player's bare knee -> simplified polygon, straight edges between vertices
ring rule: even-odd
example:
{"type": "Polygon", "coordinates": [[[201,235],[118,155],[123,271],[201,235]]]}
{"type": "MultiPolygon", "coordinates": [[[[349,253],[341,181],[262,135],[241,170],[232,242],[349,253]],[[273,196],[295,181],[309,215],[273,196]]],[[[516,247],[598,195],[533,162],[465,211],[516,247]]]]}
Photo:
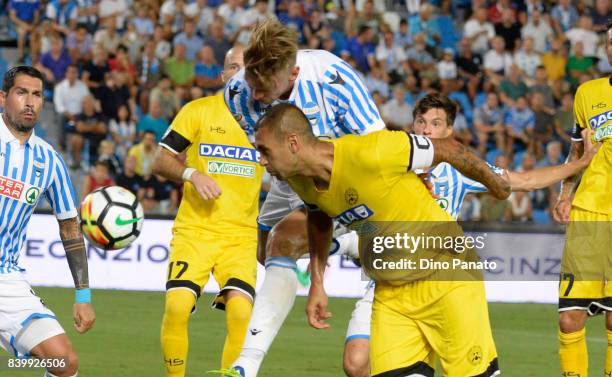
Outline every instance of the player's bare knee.
{"type": "Polygon", "coordinates": [[[306,235],[297,232],[289,226],[284,226],[281,222],[273,228],[268,237],[268,241],[266,247],[266,255],[269,257],[280,257],[278,256],[297,258],[307,251],[307,246],[306,235]]]}
{"type": "Polygon", "coordinates": [[[347,377],[369,377],[369,355],[368,348],[352,345],[350,341],[345,346],[343,361],[343,368],[347,377]]]}
{"type": "Polygon", "coordinates": [[[585,311],[573,310],[568,311],[560,312],[559,319],[559,327],[562,333],[571,333],[582,330],[584,327],[586,322],[587,314],[585,311]]]}

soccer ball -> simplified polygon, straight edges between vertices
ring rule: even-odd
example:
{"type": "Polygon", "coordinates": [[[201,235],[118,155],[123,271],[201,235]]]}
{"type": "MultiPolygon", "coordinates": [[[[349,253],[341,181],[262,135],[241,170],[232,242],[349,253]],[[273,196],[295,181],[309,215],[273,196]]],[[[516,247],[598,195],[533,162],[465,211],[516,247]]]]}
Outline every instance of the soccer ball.
{"type": "Polygon", "coordinates": [[[96,246],[106,250],[122,249],[130,245],[139,235],[141,231],[144,217],[142,207],[133,193],[122,187],[116,186],[106,186],[92,192],[86,196],[80,206],[81,224],[82,231],[88,241],[96,246]]]}

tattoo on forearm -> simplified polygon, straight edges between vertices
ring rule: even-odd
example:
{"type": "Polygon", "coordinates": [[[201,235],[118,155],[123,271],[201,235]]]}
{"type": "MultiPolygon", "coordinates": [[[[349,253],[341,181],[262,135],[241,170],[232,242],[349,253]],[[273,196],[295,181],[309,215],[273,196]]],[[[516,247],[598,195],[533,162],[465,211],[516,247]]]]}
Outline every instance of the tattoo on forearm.
{"type": "MultiPolygon", "coordinates": [[[[574,188],[576,183],[580,177],[581,174],[576,174],[566,178],[562,181],[560,191],[560,196],[567,196],[571,194],[574,188]]],[[[572,142],[569,154],[566,162],[570,162],[575,161],[580,159],[584,153],[584,145],[581,140],[580,142],[572,142]]]]}
{"type": "Polygon", "coordinates": [[[89,286],[88,275],[88,267],[86,250],[84,241],[82,237],[74,239],[62,241],[64,246],[68,263],[73,279],[76,288],[86,288],[89,286]]]}

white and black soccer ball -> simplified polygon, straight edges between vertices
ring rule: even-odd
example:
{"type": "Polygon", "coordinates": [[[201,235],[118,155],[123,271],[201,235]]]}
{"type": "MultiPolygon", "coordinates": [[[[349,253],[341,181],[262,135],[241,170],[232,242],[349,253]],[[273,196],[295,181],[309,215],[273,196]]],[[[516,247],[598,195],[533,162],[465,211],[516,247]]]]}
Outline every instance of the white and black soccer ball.
{"type": "Polygon", "coordinates": [[[133,193],[121,186],[106,186],[93,191],[85,197],[80,207],[81,225],[82,231],[89,242],[100,248],[108,250],[121,249],[130,245],[140,234],[144,219],[143,208],[133,193]]]}

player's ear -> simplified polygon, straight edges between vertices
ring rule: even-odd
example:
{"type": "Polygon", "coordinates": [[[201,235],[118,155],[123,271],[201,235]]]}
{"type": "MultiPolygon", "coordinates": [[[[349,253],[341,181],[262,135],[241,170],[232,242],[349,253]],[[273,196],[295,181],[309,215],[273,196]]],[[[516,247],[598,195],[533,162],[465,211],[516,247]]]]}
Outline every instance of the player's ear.
{"type": "Polygon", "coordinates": [[[294,154],[298,152],[300,143],[299,141],[299,137],[294,133],[288,135],[287,140],[288,138],[288,146],[290,151],[294,154]]]}
{"type": "Polygon", "coordinates": [[[290,80],[296,80],[298,76],[300,69],[300,67],[299,66],[295,66],[291,68],[290,75],[290,80]]]}

